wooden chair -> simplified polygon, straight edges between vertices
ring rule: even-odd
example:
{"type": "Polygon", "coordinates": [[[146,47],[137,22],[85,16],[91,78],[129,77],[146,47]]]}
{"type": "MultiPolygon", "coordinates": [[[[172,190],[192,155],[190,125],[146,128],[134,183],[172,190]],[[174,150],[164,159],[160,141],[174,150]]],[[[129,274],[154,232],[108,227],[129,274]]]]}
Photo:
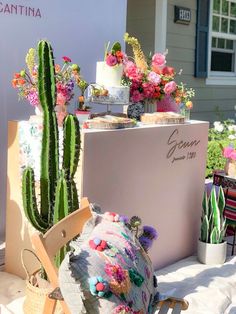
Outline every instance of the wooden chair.
{"type": "MultiPolygon", "coordinates": [[[[47,297],[45,302],[43,314],[53,314],[55,311],[57,301],[59,301],[65,314],[71,314],[61,295],[58,280],[58,271],[54,262],[54,258],[57,252],[68,242],[81,233],[84,224],[92,215],[89,203],[87,198],[83,198],[81,201],[81,208],[66,217],[60,221],[44,234],[37,232],[32,235],[32,241],[36,254],[40,260],[43,267],[44,267],[53,290],[47,297]]],[[[181,313],[179,312],[188,308],[188,302],[182,299],[171,298],[160,302],[160,314],[167,314],[169,309],[173,308],[173,314],[181,313]]]]}

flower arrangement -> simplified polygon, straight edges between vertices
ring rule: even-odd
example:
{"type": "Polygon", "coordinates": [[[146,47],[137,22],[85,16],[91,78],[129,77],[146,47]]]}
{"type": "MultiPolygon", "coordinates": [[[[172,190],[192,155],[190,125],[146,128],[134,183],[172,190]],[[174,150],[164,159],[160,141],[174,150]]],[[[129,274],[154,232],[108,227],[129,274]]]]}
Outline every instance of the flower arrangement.
{"type": "MultiPolygon", "coordinates": [[[[25,61],[28,69],[24,69],[17,73],[15,73],[12,81],[12,85],[14,88],[18,88],[19,94],[20,99],[27,99],[33,107],[40,107],[39,99],[38,94],[38,62],[36,58],[36,51],[34,48],[30,48],[26,56],[25,61]]],[[[73,91],[75,83],[80,79],[80,67],[76,64],[72,64],[70,57],[62,57],[63,61],[63,65],[61,66],[58,64],[55,65],[55,72],[56,86],[57,92],[56,105],[63,106],[67,106],[74,95],[73,91]]]]}
{"type": "Polygon", "coordinates": [[[121,64],[123,64],[126,59],[126,55],[122,52],[121,44],[119,42],[115,42],[112,47],[110,51],[108,51],[110,43],[107,44],[105,48],[105,55],[104,59],[107,65],[110,66],[115,66],[121,64]]]}
{"type": "Polygon", "coordinates": [[[175,81],[176,72],[174,68],[166,65],[166,54],[156,53],[148,60],[146,58],[141,48],[139,41],[135,37],[130,37],[128,33],[125,33],[124,39],[126,43],[132,46],[134,57],[134,61],[129,60],[125,62],[123,83],[130,86],[130,98],[133,103],[144,102],[151,103],[155,103],[158,101],[164,101],[165,104],[173,102],[178,105],[186,106],[188,108],[192,108],[193,105],[191,99],[194,95],[194,91],[192,88],[188,89],[186,87],[182,82],[179,86],[175,81]]]}

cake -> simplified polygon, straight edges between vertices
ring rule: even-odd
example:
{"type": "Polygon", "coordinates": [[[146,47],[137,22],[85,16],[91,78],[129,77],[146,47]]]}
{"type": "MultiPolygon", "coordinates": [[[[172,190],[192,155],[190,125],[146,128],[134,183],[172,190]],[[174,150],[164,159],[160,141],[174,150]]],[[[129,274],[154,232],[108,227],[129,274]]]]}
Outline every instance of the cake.
{"type": "Polygon", "coordinates": [[[134,120],[127,118],[120,117],[108,115],[106,115],[104,116],[95,118],[87,121],[87,124],[88,128],[105,129],[112,129],[131,128],[135,126],[136,126],[136,122],[134,120]]]}
{"type": "Polygon", "coordinates": [[[98,103],[111,104],[118,104],[125,105],[129,104],[130,90],[128,86],[122,86],[122,82],[124,55],[122,51],[119,43],[115,43],[112,48],[110,52],[106,52],[106,56],[104,61],[97,62],[96,67],[96,83],[89,86],[88,91],[88,97],[90,101],[98,103]]]}
{"type": "Polygon", "coordinates": [[[182,124],[185,122],[185,118],[183,115],[173,112],[156,112],[154,113],[145,113],[142,115],[141,116],[141,122],[145,124],[182,124]]]}

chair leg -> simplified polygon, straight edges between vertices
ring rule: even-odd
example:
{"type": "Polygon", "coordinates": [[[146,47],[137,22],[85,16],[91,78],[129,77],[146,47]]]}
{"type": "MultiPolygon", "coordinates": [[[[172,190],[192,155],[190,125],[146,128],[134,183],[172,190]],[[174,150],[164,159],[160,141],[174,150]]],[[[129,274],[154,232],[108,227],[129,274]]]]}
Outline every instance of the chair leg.
{"type": "Polygon", "coordinates": [[[48,297],[46,297],[45,303],[44,307],[43,314],[53,314],[55,311],[57,301],[54,299],[52,299],[48,297]]]}
{"type": "Polygon", "coordinates": [[[236,242],[236,227],[234,227],[234,233],[233,237],[232,250],[231,255],[234,255],[234,250],[236,242]]]}

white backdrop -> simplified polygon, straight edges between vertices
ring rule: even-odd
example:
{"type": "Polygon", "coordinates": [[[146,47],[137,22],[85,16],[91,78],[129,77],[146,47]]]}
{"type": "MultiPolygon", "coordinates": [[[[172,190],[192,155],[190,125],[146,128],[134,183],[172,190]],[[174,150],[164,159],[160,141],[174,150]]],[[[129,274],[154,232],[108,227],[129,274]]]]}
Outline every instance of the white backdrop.
{"type": "Polygon", "coordinates": [[[118,40],[123,44],[123,37],[126,27],[126,12],[127,0],[72,0],[68,1],[56,0],[21,0],[17,1],[11,0],[2,0],[0,4],[0,104],[1,111],[0,116],[0,220],[0,238],[4,235],[5,217],[6,171],[7,137],[7,121],[13,119],[17,120],[28,119],[29,115],[33,113],[32,107],[27,103],[22,101],[18,101],[17,91],[11,87],[11,81],[14,72],[17,72],[25,67],[25,55],[30,47],[35,47],[39,39],[48,39],[51,43],[54,49],[54,54],[57,62],[61,64],[61,56],[67,56],[71,58],[73,63],[79,63],[84,78],[91,82],[95,82],[95,77],[96,61],[103,59],[104,53],[104,46],[108,41],[113,42],[118,40]]]}

